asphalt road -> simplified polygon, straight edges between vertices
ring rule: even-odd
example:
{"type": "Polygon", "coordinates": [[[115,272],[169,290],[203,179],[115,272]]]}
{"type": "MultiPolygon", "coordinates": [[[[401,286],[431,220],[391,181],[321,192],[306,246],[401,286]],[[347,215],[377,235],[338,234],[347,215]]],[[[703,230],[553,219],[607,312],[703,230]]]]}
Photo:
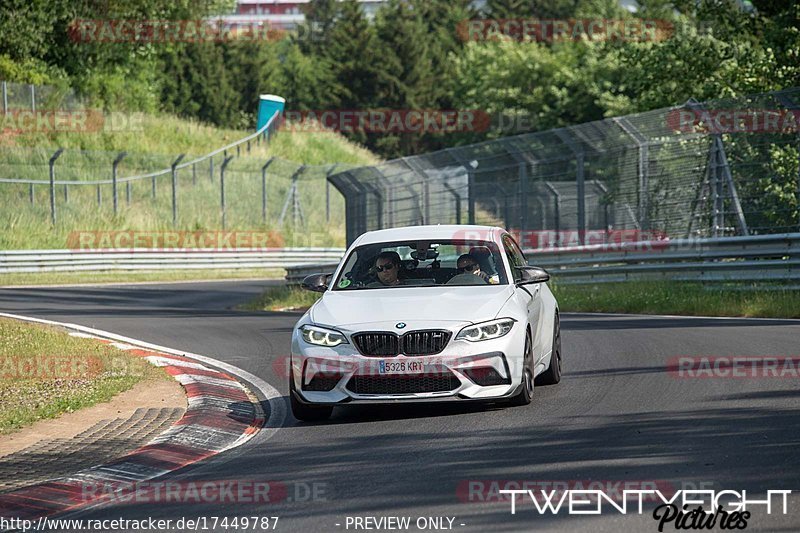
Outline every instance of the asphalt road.
{"type": "MultiPolygon", "coordinates": [[[[624,515],[605,505],[601,515],[538,514],[529,500],[519,499],[515,516],[508,501],[483,502],[494,481],[562,482],[561,487],[587,488],[590,481],[618,487],[679,489],[748,490],[752,498],[769,490],[800,490],[800,391],[798,377],[680,379],[667,367],[673,356],[798,356],[800,352],[800,321],[790,321],[565,314],[562,319],[565,373],[558,386],[537,387],[531,406],[514,408],[468,405],[416,405],[391,408],[355,407],[335,411],[330,423],[300,424],[289,415],[279,430],[261,435],[241,447],[181,473],[175,479],[201,481],[275,482],[273,496],[285,488],[288,497],[267,503],[120,503],[82,515],[86,518],[149,518],[279,516],[277,531],[355,531],[353,517],[411,517],[412,532],[419,517],[451,517],[456,531],[582,530],[587,531],[658,531],[649,503],[641,516],[633,510],[624,515]]],[[[145,286],[0,290],[0,310],[94,327],[162,345],[214,357],[253,373],[286,394],[283,359],[287,354],[291,330],[300,313],[240,312],[230,308],[256,295],[272,282],[249,281],[145,286]]],[[[761,506],[754,507],[747,529],[759,531],[800,531],[800,498],[792,493],[785,516],[777,504],[768,515],[761,506]]],[[[676,530],[672,522],[663,531],[676,530]]]]}

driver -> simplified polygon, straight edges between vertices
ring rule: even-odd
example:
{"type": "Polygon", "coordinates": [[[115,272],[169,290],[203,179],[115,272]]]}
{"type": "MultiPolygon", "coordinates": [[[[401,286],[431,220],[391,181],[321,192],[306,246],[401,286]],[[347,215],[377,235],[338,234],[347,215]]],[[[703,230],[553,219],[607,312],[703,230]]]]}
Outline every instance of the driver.
{"type": "Polygon", "coordinates": [[[367,285],[367,287],[378,287],[403,285],[403,281],[399,277],[400,274],[401,262],[399,254],[393,251],[383,251],[376,258],[372,270],[376,273],[378,280],[367,285]]]}

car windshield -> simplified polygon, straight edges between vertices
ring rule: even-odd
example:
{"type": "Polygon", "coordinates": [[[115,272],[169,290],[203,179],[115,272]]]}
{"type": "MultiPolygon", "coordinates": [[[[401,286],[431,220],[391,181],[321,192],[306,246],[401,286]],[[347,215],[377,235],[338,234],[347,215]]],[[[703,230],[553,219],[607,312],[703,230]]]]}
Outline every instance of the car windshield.
{"type": "Polygon", "coordinates": [[[333,286],[333,290],[348,290],[435,286],[471,286],[504,285],[508,282],[498,246],[488,241],[418,240],[420,241],[401,241],[371,244],[358,247],[351,252],[333,286]]]}

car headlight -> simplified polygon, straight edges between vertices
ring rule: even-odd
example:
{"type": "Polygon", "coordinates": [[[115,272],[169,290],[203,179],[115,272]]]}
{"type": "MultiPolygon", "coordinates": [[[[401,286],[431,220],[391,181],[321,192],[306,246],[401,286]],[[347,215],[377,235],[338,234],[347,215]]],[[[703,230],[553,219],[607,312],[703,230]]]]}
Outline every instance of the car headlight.
{"type": "Polygon", "coordinates": [[[303,339],[310,344],[330,347],[334,347],[348,342],[345,336],[341,333],[335,330],[320,327],[311,325],[305,325],[300,328],[303,339]]]}
{"type": "Polygon", "coordinates": [[[511,331],[515,320],[510,318],[503,318],[465,327],[456,335],[456,340],[466,340],[472,342],[494,339],[504,336],[511,331]]]}

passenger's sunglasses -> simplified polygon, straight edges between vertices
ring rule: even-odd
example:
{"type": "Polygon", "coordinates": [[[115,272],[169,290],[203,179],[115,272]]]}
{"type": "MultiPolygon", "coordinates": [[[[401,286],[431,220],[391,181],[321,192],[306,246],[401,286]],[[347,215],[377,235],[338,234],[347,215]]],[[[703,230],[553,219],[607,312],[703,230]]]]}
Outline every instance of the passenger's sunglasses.
{"type": "Polygon", "coordinates": [[[382,272],[385,270],[390,271],[388,270],[393,270],[395,265],[391,263],[380,266],[376,266],[375,268],[376,272],[382,272]]]}
{"type": "Polygon", "coordinates": [[[476,263],[471,263],[473,264],[466,265],[463,267],[458,268],[458,270],[465,272],[472,272],[478,269],[479,265],[476,263]]]}

